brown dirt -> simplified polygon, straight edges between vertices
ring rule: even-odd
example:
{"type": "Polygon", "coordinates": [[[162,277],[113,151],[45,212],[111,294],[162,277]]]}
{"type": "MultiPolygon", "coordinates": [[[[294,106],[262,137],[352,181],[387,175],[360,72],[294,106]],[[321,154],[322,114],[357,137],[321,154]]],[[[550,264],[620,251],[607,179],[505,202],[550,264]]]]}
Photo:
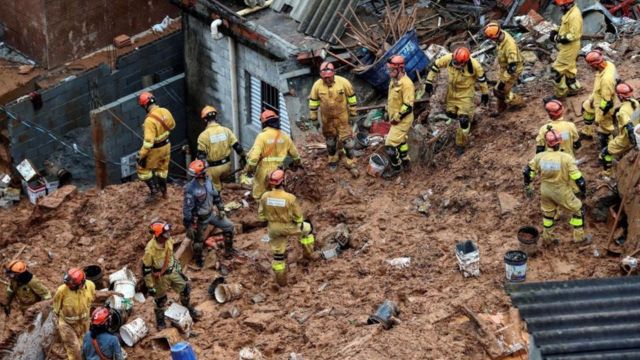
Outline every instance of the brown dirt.
{"type": "MultiPolygon", "coordinates": [[[[245,345],[259,348],[267,359],[287,359],[292,351],[311,359],[486,359],[474,326],[459,308],[464,305],[480,314],[494,314],[508,310],[511,304],[504,290],[504,253],[518,247],[517,230],[524,225],[540,227],[539,198],[527,199],[522,190],[521,169],[534,154],[534,136],[546,119],[540,99],[550,91],[548,79],[539,79],[520,90],[528,99],[525,108],[490,119],[487,110],[480,110],[472,131],[472,147],[458,159],[450,147],[435,157],[436,168],[416,168],[391,182],[365,176],[353,181],[344,168],[332,175],[325,170],[325,154],[303,151],[307,175],[290,181],[307,215],[323,235],[341,222],[347,223],[355,246],[335,259],[304,265],[297,245],[290,254],[290,286],[278,292],[271,290],[269,247],[259,239],[267,232],[261,228],[237,236],[236,245],[252,259],[235,265],[226,282],[243,284],[243,298],[220,306],[207,297],[208,284],[220,274],[213,270],[186,270],[193,282],[193,300],[207,315],[195,325],[190,341],[201,359],[232,359],[245,345]],[[454,247],[456,241],[470,239],[479,243],[481,276],[477,278],[463,278],[457,268],[454,247]],[[366,325],[366,320],[386,298],[398,302],[402,323],[389,330],[366,325]],[[497,193],[508,193],[520,202],[512,214],[501,214],[497,193]],[[419,214],[411,201],[431,188],[429,215],[419,214]],[[383,260],[411,256],[410,267],[402,269],[393,268],[383,260]],[[224,316],[235,305],[241,314],[236,318],[224,316]],[[261,293],[265,300],[254,304],[251,299],[261,293]]],[[[181,238],[181,188],[171,187],[169,200],[146,208],[142,201],[147,189],[139,182],[76,194],[56,210],[35,209],[24,201],[15,208],[0,212],[0,252],[4,261],[13,256],[24,243],[28,245],[22,256],[52,291],[61,281],[62,274],[67,267],[99,263],[109,273],[129,264],[138,274],[149,222],[159,217],[176,224],[175,236],[181,238]]],[[[604,254],[607,226],[587,220],[587,230],[594,235],[594,244],[580,249],[572,244],[568,213],[564,213],[557,229],[562,244],[528,260],[527,281],[556,280],[619,275],[618,258],[594,257],[594,249],[604,254]]],[[[596,144],[587,140],[576,156],[587,160],[581,167],[592,193],[599,182],[596,144]]],[[[127,350],[131,359],[166,358],[168,353],[145,342],[127,350]]],[[[145,319],[155,334],[151,298],[143,304],[136,304],[134,315],[145,319]]],[[[256,221],[255,206],[231,213],[232,221],[250,223],[256,221]]],[[[638,78],[637,66],[617,67],[622,78],[638,78]]],[[[580,80],[590,90],[593,75],[580,63],[580,80]]],[[[228,191],[225,201],[238,200],[243,191],[228,191]]],[[[570,99],[577,111],[584,95],[570,99]]],[[[366,169],[367,157],[359,158],[359,168],[366,169]]],[[[577,118],[570,109],[568,118],[577,118]]]]}

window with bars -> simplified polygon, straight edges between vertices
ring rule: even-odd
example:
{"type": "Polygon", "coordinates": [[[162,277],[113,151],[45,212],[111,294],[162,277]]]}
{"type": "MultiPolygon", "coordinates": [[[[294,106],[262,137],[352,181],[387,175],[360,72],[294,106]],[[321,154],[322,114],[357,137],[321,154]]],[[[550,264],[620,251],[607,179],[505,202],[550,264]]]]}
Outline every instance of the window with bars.
{"type": "Polygon", "coordinates": [[[290,135],[290,128],[287,110],[284,97],[278,89],[250,74],[248,74],[250,79],[250,91],[251,115],[248,123],[255,126],[259,129],[261,128],[260,115],[264,110],[272,110],[279,114],[281,129],[290,135]]]}

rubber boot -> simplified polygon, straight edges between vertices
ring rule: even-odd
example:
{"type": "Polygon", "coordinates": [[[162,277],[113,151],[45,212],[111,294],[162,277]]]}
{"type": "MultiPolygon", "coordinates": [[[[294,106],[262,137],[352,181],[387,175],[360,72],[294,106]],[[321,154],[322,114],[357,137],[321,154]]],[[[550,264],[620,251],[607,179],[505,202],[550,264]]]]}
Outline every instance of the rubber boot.
{"type": "Polygon", "coordinates": [[[568,88],[567,96],[573,96],[577,95],[581,93],[583,89],[579,81],[575,78],[568,78],[567,76],[566,80],[566,84],[568,88]]]}
{"type": "Polygon", "coordinates": [[[233,237],[234,237],[233,233],[223,233],[224,243],[224,257],[227,258],[231,258],[234,254],[235,250],[233,248],[233,237]]]}
{"type": "Polygon", "coordinates": [[[186,297],[182,296],[180,298],[181,305],[182,305],[188,309],[190,315],[194,321],[198,321],[202,316],[202,312],[196,309],[191,305],[190,301],[190,297],[186,297]]]}
{"type": "Polygon", "coordinates": [[[608,145],[609,139],[609,134],[599,133],[598,132],[599,148],[601,152],[605,147],[609,146],[608,145]]]}
{"type": "Polygon", "coordinates": [[[524,107],[526,104],[524,100],[520,95],[513,93],[512,92],[511,98],[506,104],[507,107],[511,109],[516,109],[524,107]]]}
{"type": "Polygon", "coordinates": [[[314,234],[310,234],[306,236],[302,236],[300,239],[300,243],[302,247],[304,259],[313,261],[318,259],[319,258],[319,254],[315,253],[314,249],[315,239],[314,234]]]}
{"type": "Polygon", "coordinates": [[[163,199],[167,199],[168,198],[167,191],[167,179],[165,178],[157,177],[157,181],[159,190],[161,192],[163,199]]]}
{"type": "Polygon", "coordinates": [[[197,267],[201,268],[204,266],[203,247],[202,243],[194,243],[192,247],[193,253],[194,262],[197,267]]]}
{"type": "Polygon", "coordinates": [[[164,315],[164,310],[161,308],[157,308],[157,306],[154,310],[157,330],[160,331],[166,328],[165,318],[164,315]]]}
{"type": "Polygon", "coordinates": [[[543,228],[542,239],[545,246],[555,245],[559,245],[559,240],[555,237],[554,232],[554,227],[549,227],[551,228],[543,228]]]}
{"type": "Polygon", "coordinates": [[[288,285],[287,276],[287,270],[286,268],[278,271],[274,271],[274,278],[277,285],[281,287],[285,287],[288,285]]]}
{"type": "Polygon", "coordinates": [[[158,187],[156,183],[156,179],[155,176],[147,180],[145,180],[145,182],[149,189],[149,193],[146,199],[145,198],[145,202],[149,203],[154,201],[158,192],[158,187]]]}
{"type": "Polygon", "coordinates": [[[584,228],[580,227],[578,228],[574,228],[573,233],[573,239],[576,244],[580,246],[584,246],[592,243],[592,239],[590,236],[586,236],[585,233],[584,228]]]}
{"type": "Polygon", "coordinates": [[[506,110],[507,106],[504,100],[505,99],[498,98],[497,99],[496,104],[497,102],[496,110],[489,115],[492,117],[496,117],[506,110]]]}
{"type": "Polygon", "coordinates": [[[404,171],[409,172],[410,172],[411,168],[411,163],[410,159],[403,159],[402,162],[402,167],[404,171]]]}

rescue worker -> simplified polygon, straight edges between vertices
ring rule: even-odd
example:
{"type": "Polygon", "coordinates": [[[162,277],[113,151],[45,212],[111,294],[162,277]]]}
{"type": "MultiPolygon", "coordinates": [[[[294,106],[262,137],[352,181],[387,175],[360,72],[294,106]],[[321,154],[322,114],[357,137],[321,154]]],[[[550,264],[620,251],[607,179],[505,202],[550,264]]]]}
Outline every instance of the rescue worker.
{"type": "Polygon", "coordinates": [[[311,90],[309,101],[310,119],[319,129],[318,110],[322,113],[322,132],[326,142],[329,157],[328,164],[330,171],[336,171],[341,153],[345,155],[343,159],[345,166],[356,179],[359,175],[354,159],[353,149],[355,145],[350,121],[350,117],[356,116],[357,98],[351,83],[343,77],[335,75],[334,65],[329,62],[323,62],[320,67],[320,79],[315,82],[311,90]]]}
{"type": "Polygon", "coordinates": [[[293,159],[292,168],[295,169],[302,167],[299,153],[295,145],[289,136],[280,129],[280,120],[278,115],[272,110],[264,110],[261,115],[262,132],[258,134],[250,151],[249,152],[245,171],[248,176],[254,176],[252,196],[257,202],[267,190],[269,174],[282,165],[287,155],[293,159]]]}
{"type": "Polygon", "coordinates": [[[24,311],[30,306],[40,301],[51,299],[51,293],[39,279],[28,270],[27,264],[23,261],[17,260],[13,260],[5,267],[5,273],[10,280],[10,282],[7,287],[7,303],[3,305],[4,311],[7,316],[11,313],[11,305],[14,299],[15,299],[19,307],[24,311]]]}
{"type": "Polygon", "coordinates": [[[175,127],[175,121],[170,111],[157,105],[155,97],[149,92],[142,92],[138,98],[138,104],[145,109],[147,114],[143,123],[144,140],[141,149],[139,150],[137,162],[137,172],[138,178],[146,183],[150,191],[147,201],[152,201],[159,190],[165,200],[167,197],[167,182],[170,159],[171,147],[169,139],[170,133],[175,127]]]}
{"type": "Polygon", "coordinates": [[[198,136],[198,146],[197,159],[206,160],[208,167],[206,171],[218,192],[222,191],[222,184],[221,179],[230,175],[232,170],[231,153],[231,148],[235,151],[239,158],[239,167],[243,169],[246,165],[246,155],[235,135],[231,130],[221,125],[217,119],[217,108],[207,105],[201,110],[201,118],[206,124],[206,129],[198,136]]]}
{"type": "Polygon", "coordinates": [[[410,78],[406,75],[404,57],[399,55],[394,55],[387,61],[387,68],[390,78],[387,107],[391,127],[385,141],[385,151],[390,160],[390,169],[382,175],[389,180],[396,176],[401,172],[403,168],[408,170],[410,166],[408,139],[408,133],[413,123],[414,119],[413,109],[415,98],[415,88],[413,83],[410,78]]]}
{"type": "Polygon", "coordinates": [[[53,312],[58,317],[57,324],[58,330],[69,360],[81,360],[81,340],[86,332],[89,330],[91,305],[95,297],[95,284],[91,281],[86,279],[84,271],[78,268],[72,268],[67,271],[63,278],[64,284],[59,286],[53,298],[53,312]]]}
{"type": "Polygon", "coordinates": [[[599,140],[600,150],[607,146],[608,140],[614,129],[613,124],[613,115],[615,95],[615,90],[617,79],[617,73],[615,65],[611,62],[606,60],[600,50],[593,50],[586,54],[585,60],[596,73],[594,81],[594,85],[592,93],[588,99],[583,102],[582,106],[585,125],[582,131],[583,136],[593,139],[594,133],[594,120],[597,127],[597,132],[599,140]]]}
{"type": "Polygon", "coordinates": [[[581,147],[581,140],[574,122],[567,121],[563,119],[564,107],[563,105],[559,100],[551,99],[544,104],[544,106],[551,121],[541,127],[536,138],[536,154],[539,153],[544,152],[546,148],[545,136],[548,130],[552,129],[558,132],[562,138],[562,142],[560,145],[560,151],[564,152],[570,155],[575,159],[574,149],[575,151],[581,147]]]}
{"type": "Polygon", "coordinates": [[[500,26],[497,22],[491,22],[484,27],[484,36],[497,43],[497,57],[500,69],[499,76],[499,80],[494,88],[493,92],[497,100],[497,109],[492,115],[497,116],[509,107],[519,107],[525,105],[521,96],[512,92],[512,88],[517,82],[524,69],[524,61],[516,42],[508,32],[502,30],[500,26]]]}
{"type": "Polygon", "coordinates": [[[270,174],[268,180],[273,189],[264,193],[259,202],[259,220],[268,222],[269,243],[273,256],[272,267],[276,283],[280,286],[287,286],[287,267],[286,263],[288,239],[292,236],[299,236],[299,240],[302,247],[304,259],[315,260],[318,256],[314,252],[315,239],[311,223],[304,220],[303,214],[295,196],[284,190],[285,172],[279,168],[270,174]]]}
{"type": "Polygon", "coordinates": [[[634,129],[640,122],[640,102],[633,97],[633,88],[626,83],[621,83],[616,86],[616,93],[621,103],[620,107],[615,111],[615,115],[618,131],[618,135],[610,141],[607,146],[603,148],[599,157],[604,169],[603,175],[609,177],[613,176],[612,168],[614,156],[620,157],[637,145],[635,136],[634,129]]]}
{"type": "Polygon", "coordinates": [[[459,121],[459,126],[456,131],[455,141],[457,154],[462,155],[469,142],[469,136],[472,119],[474,115],[475,105],[474,100],[476,83],[479,85],[481,93],[481,103],[486,106],[489,101],[489,91],[483,68],[477,60],[471,57],[469,49],[465,47],[459,47],[451,54],[444,55],[436,60],[432,65],[428,74],[425,89],[429,97],[433,92],[433,82],[441,69],[446,67],[448,75],[448,86],[446,98],[446,114],[450,119],[459,121]]]}
{"type": "Polygon", "coordinates": [[[592,240],[584,234],[584,209],[582,203],[574,193],[570,182],[575,182],[580,191],[580,197],[584,197],[586,193],[586,183],[581,173],[578,169],[574,158],[570,155],[559,150],[562,140],[561,134],[552,128],[545,133],[545,141],[548,149],[536,155],[523,170],[525,189],[529,197],[532,193],[532,181],[539,172],[541,179],[541,206],[543,218],[543,241],[547,245],[559,242],[553,234],[557,210],[566,209],[573,214],[570,223],[573,227],[573,239],[575,243],[583,245],[588,243],[592,240]]]}
{"type": "Polygon", "coordinates": [[[198,320],[201,316],[201,312],[195,309],[190,302],[190,295],[191,289],[188,279],[182,272],[180,263],[174,258],[173,249],[174,240],[171,237],[171,225],[163,221],[154,221],[150,226],[150,232],[152,236],[146,246],[142,261],[143,263],[142,271],[149,295],[154,296],[155,307],[154,311],[156,320],[156,326],[159,331],[166,327],[164,316],[164,310],[167,300],[167,291],[171,289],[180,295],[180,303],[188,309],[191,316],[194,320],[198,320]]]}
{"type": "Polygon", "coordinates": [[[190,163],[188,171],[190,177],[194,177],[185,185],[184,192],[183,215],[183,224],[187,232],[187,236],[193,240],[192,246],[195,262],[198,267],[202,267],[204,263],[203,254],[203,238],[206,229],[209,224],[221,229],[223,232],[225,252],[225,256],[230,257],[233,253],[234,224],[227,217],[221,197],[208,176],[206,170],[206,163],[202,160],[196,160],[190,163]],[[214,205],[217,209],[217,213],[214,212],[214,205]]]}
{"type": "Polygon", "coordinates": [[[580,10],[573,0],[553,0],[554,4],[560,7],[563,14],[559,29],[551,32],[550,40],[557,44],[558,54],[551,70],[555,87],[554,96],[559,99],[568,95],[570,96],[578,94],[582,89],[581,85],[577,79],[577,66],[576,61],[581,48],[581,40],[583,29],[583,18],[580,10]]]}
{"type": "Polygon", "coordinates": [[[84,336],[82,346],[82,354],[84,360],[124,360],[125,356],[117,337],[109,332],[109,327],[111,326],[112,316],[111,312],[108,308],[102,307],[98,307],[93,312],[91,316],[91,324],[89,330],[84,336]]]}

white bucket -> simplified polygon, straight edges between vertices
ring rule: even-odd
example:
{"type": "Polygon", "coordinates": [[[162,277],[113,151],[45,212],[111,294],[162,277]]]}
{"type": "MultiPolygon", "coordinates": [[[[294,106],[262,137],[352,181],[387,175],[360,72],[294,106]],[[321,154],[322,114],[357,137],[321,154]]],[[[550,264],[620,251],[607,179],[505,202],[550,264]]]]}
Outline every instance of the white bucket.
{"type": "Polygon", "coordinates": [[[111,274],[109,277],[109,284],[112,284],[119,280],[130,280],[135,282],[136,281],[134,273],[126,266],[116,272],[111,274]]]}
{"type": "Polygon", "coordinates": [[[456,243],[456,251],[455,251],[460,271],[463,273],[464,277],[475,276],[480,276],[480,255],[479,250],[476,244],[472,240],[468,240],[461,243],[456,243]]]}
{"type": "Polygon", "coordinates": [[[242,293],[242,284],[220,284],[216,286],[214,293],[214,297],[218,303],[223,303],[231,301],[240,298],[242,293]]]}
{"type": "Polygon", "coordinates": [[[634,129],[634,133],[636,141],[636,146],[640,151],[640,124],[638,124],[634,129]]]}
{"type": "Polygon", "coordinates": [[[375,153],[370,156],[369,160],[369,164],[367,168],[367,173],[372,176],[376,177],[380,177],[383,173],[387,166],[388,162],[382,155],[375,153]]]}
{"type": "Polygon", "coordinates": [[[129,311],[133,306],[131,299],[126,299],[120,296],[116,295],[111,295],[106,301],[106,302],[109,306],[110,307],[117,310],[121,312],[129,311]]]}
{"type": "Polygon", "coordinates": [[[125,279],[121,279],[123,280],[119,280],[115,281],[114,286],[114,291],[119,293],[122,294],[125,299],[131,299],[134,297],[135,293],[135,285],[136,285],[134,281],[125,279]]]}
{"type": "Polygon", "coordinates": [[[149,330],[145,323],[143,319],[137,317],[136,319],[120,328],[119,332],[123,342],[128,346],[131,347],[134,345],[148,334],[149,330]]]}
{"type": "Polygon", "coordinates": [[[187,308],[179,304],[174,302],[165,310],[164,314],[166,318],[167,318],[178,327],[181,331],[186,333],[189,332],[193,324],[193,320],[187,308]]]}

